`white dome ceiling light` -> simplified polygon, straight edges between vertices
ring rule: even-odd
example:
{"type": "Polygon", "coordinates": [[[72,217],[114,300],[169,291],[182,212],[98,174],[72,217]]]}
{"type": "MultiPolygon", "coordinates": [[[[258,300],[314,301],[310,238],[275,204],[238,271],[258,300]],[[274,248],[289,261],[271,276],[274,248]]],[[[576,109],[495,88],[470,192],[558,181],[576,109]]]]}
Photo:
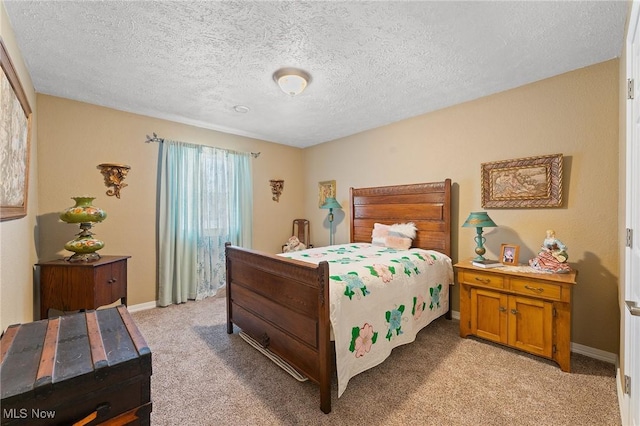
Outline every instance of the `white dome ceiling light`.
{"type": "Polygon", "coordinates": [[[278,70],[273,74],[273,78],[282,90],[284,92],[292,96],[296,96],[304,91],[311,79],[310,75],[306,72],[302,70],[294,68],[283,68],[278,70]]]}

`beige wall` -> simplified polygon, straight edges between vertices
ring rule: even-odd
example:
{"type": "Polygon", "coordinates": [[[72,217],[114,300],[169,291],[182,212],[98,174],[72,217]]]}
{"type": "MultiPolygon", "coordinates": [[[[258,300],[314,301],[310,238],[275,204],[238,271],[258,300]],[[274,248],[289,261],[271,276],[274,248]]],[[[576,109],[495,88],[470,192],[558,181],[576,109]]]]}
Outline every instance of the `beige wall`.
{"type": "MultiPolygon", "coordinates": [[[[106,221],[96,226],[95,231],[106,243],[103,254],[131,254],[129,273],[129,304],[155,301],[155,228],[158,145],[144,143],[145,135],[155,131],[160,137],[245,151],[261,151],[260,157],[254,160],[254,248],[275,253],[290,232],[291,220],[299,216],[311,219],[312,242],[317,246],[329,243],[326,212],[317,208],[317,182],[336,179],[338,199],[346,209],[336,214],[336,243],[348,241],[348,188],[433,181],[448,177],[453,179],[453,258],[457,261],[473,254],[473,232],[459,228],[470,210],[480,210],[480,162],[559,153],[565,156],[564,187],[564,207],[556,209],[488,210],[499,227],[486,233],[488,253],[496,258],[501,242],[520,244],[523,262],[535,254],[547,228],[553,228],[568,246],[571,264],[579,270],[578,284],[574,292],[573,342],[618,354],[620,308],[618,303],[619,259],[618,198],[622,118],[619,119],[621,76],[617,59],[529,85],[303,150],[43,95],[36,96],[18,50],[6,14],[0,0],[0,33],[16,66],[34,112],[32,139],[29,208],[27,218],[0,223],[0,327],[36,319],[33,264],[70,254],[60,248],[73,236],[77,229],[56,219],[58,212],[72,204],[71,196],[92,195],[109,216],[106,221]],[[106,196],[102,177],[96,167],[101,162],[120,162],[132,166],[120,199],[106,196]],[[268,180],[275,178],[285,179],[285,188],[279,203],[272,201],[268,180]]],[[[454,288],[454,309],[458,310],[458,290],[454,288]]]]}
{"type": "Polygon", "coordinates": [[[29,75],[15,41],[13,32],[3,4],[0,0],[0,35],[11,59],[27,97],[32,110],[30,164],[27,209],[27,216],[23,218],[0,222],[0,330],[4,330],[8,325],[31,321],[34,303],[33,265],[37,260],[36,250],[37,242],[35,227],[36,223],[36,214],[38,207],[38,176],[37,145],[38,133],[37,128],[36,95],[29,75]]]}
{"type": "Polygon", "coordinates": [[[41,262],[70,255],[63,248],[65,242],[74,237],[78,227],[58,221],[58,212],[74,204],[70,197],[82,195],[96,196],[94,204],[107,212],[107,220],[95,226],[94,232],[106,243],[100,254],[132,255],[128,263],[128,303],[133,305],[156,300],[156,226],[157,170],[159,143],[145,143],[146,135],[155,132],[163,138],[248,152],[261,152],[259,158],[252,160],[254,179],[254,248],[276,253],[291,231],[291,221],[301,215],[304,184],[299,177],[303,174],[302,150],[286,146],[189,126],[46,95],[38,95],[39,131],[40,185],[38,221],[38,232],[41,241],[39,255],[41,262]],[[131,166],[120,199],[106,195],[106,187],[97,165],[106,162],[122,163],[131,166]],[[272,201],[269,179],[285,179],[284,190],[279,202],[272,201]]]}
{"type": "MultiPolygon", "coordinates": [[[[337,218],[336,244],[349,240],[348,187],[385,185],[435,181],[448,177],[453,180],[453,261],[470,257],[475,246],[472,230],[459,228],[470,211],[481,210],[480,163],[558,153],[564,154],[564,202],[562,208],[534,209],[492,209],[487,211],[499,227],[485,233],[489,256],[496,258],[502,242],[521,245],[520,259],[525,262],[536,254],[547,229],[552,228],[567,246],[571,265],[580,272],[574,293],[572,341],[616,354],[619,348],[619,310],[618,297],[619,259],[617,222],[618,218],[619,122],[619,88],[618,59],[603,63],[463,104],[306,149],[306,189],[309,194],[317,193],[317,181],[335,179],[337,183],[337,199],[345,208],[337,218]]],[[[305,204],[307,215],[311,222],[315,245],[327,244],[328,240],[326,212],[318,209],[316,197],[307,197],[305,204]]],[[[458,310],[458,289],[454,287],[454,310],[458,310]]]]}

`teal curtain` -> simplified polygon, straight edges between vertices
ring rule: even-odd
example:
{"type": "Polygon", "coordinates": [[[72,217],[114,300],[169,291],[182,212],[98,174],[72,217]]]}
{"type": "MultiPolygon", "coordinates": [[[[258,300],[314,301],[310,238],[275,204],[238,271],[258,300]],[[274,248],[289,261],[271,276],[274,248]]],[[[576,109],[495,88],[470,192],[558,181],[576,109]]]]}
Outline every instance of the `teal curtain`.
{"type": "Polygon", "coordinates": [[[252,234],[252,177],[250,155],[217,148],[166,140],[161,143],[159,211],[159,240],[158,273],[159,287],[158,298],[160,306],[200,299],[215,295],[225,284],[225,258],[224,245],[227,241],[242,247],[251,248],[252,234]]]}

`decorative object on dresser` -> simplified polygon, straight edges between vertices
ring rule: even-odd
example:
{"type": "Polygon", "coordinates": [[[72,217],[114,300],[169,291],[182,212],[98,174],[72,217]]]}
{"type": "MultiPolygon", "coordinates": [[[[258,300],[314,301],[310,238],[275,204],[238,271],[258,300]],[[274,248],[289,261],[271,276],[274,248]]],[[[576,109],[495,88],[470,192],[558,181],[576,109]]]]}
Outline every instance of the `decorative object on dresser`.
{"type": "Polygon", "coordinates": [[[327,197],[324,203],[321,207],[321,209],[329,209],[328,220],[329,223],[330,241],[329,245],[334,245],[333,226],[334,217],[333,213],[333,209],[341,209],[342,207],[337,201],[334,197],[327,197]]]}
{"type": "Polygon", "coordinates": [[[527,208],[558,207],[562,205],[563,158],[562,153],[544,156],[523,158],[486,163],[482,163],[481,167],[482,185],[482,208],[527,208]]]}
{"type": "Polygon", "coordinates": [[[98,260],[101,256],[96,252],[104,247],[104,242],[93,237],[94,235],[91,231],[92,223],[103,221],[106,217],[106,211],[92,205],[92,202],[96,197],[82,196],[84,197],[72,197],[76,204],[62,212],[59,216],[61,220],[67,223],[79,223],[81,231],[74,240],[70,240],[65,244],[64,249],[76,253],[66,260],[73,262],[83,262],[98,260]]]}
{"type": "Polygon", "coordinates": [[[550,274],[533,272],[521,272],[519,268],[509,266],[493,269],[481,269],[473,266],[470,260],[453,265],[457,272],[457,280],[460,287],[460,337],[472,335],[524,351],[556,361],[563,371],[570,372],[571,294],[576,281],[577,271],[564,274],[550,274]]]}
{"type": "Polygon", "coordinates": [[[498,227],[496,225],[486,212],[471,212],[462,227],[472,227],[476,228],[476,235],[474,238],[476,245],[475,252],[477,256],[473,259],[476,261],[481,261],[485,260],[484,255],[486,252],[484,245],[486,238],[482,236],[484,227],[498,227]]]}
{"type": "Polygon", "coordinates": [[[529,260],[529,265],[533,268],[544,272],[555,273],[567,273],[571,271],[571,267],[567,263],[568,255],[566,249],[568,248],[557,238],[554,230],[547,230],[546,235],[538,255],[534,258],[529,260]]]}
{"type": "Polygon", "coordinates": [[[282,180],[272,179],[271,181],[270,179],[270,183],[272,194],[272,200],[278,202],[280,197],[283,190],[284,182],[284,180],[282,180]]]}
{"type": "Polygon", "coordinates": [[[40,269],[40,319],[48,318],[49,309],[54,309],[62,311],[71,311],[93,309],[113,303],[120,299],[123,305],[127,305],[127,260],[131,256],[104,256],[95,262],[71,263],[64,260],[56,260],[36,264],[40,269]]]}
{"type": "Polygon", "coordinates": [[[510,244],[502,244],[501,247],[500,258],[502,263],[506,265],[518,265],[519,257],[519,246],[510,244]]]}
{"type": "Polygon", "coordinates": [[[31,121],[32,113],[27,98],[14,67],[3,42],[0,37],[0,86],[1,90],[0,97],[0,147],[0,183],[0,220],[7,220],[16,219],[26,216],[27,212],[31,127],[31,121]]]}
{"type": "Polygon", "coordinates": [[[502,262],[496,260],[486,259],[485,260],[479,261],[473,260],[472,263],[474,266],[482,268],[493,268],[500,267],[504,266],[502,262]]]}
{"type": "Polygon", "coordinates": [[[152,371],[152,358],[150,349],[126,308],[120,306],[97,311],[91,311],[9,327],[1,337],[0,371],[2,416],[1,425],[53,424],[58,425],[130,424],[149,425],[152,408],[150,382],[152,371]]]}
{"type": "Polygon", "coordinates": [[[119,200],[121,189],[129,185],[123,182],[127,175],[131,167],[123,164],[109,163],[103,163],[98,165],[98,167],[104,177],[105,184],[109,189],[105,192],[109,196],[116,196],[119,200]]]}

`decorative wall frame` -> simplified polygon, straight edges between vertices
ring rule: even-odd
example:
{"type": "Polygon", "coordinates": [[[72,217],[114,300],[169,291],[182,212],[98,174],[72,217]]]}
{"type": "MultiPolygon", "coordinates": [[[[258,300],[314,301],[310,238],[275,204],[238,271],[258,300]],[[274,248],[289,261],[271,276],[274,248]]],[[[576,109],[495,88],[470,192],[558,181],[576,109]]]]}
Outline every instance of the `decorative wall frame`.
{"type": "Polygon", "coordinates": [[[16,71],[10,59],[2,39],[0,39],[0,108],[0,183],[0,220],[17,219],[26,216],[27,212],[31,125],[32,112],[16,71]]]}
{"type": "Polygon", "coordinates": [[[507,265],[511,265],[513,266],[518,265],[519,259],[519,252],[520,248],[518,245],[506,244],[502,244],[501,246],[500,259],[501,263],[507,265]]]}
{"type": "Polygon", "coordinates": [[[323,181],[318,183],[319,189],[319,198],[318,207],[321,207],[325,203],[325,199],[329,197],[334,197],[335,199],[336,193],[336,180],[331,180],[329,181],[323,181]]]}
{"type": "Polygon", "coordinates": [[[481,164],[482,192],[482,208],[531,208],[560,207],[562,203],[563,190],[562,186],[563,160],[562,153],[544,156],[523,158],[481,164]]]}

